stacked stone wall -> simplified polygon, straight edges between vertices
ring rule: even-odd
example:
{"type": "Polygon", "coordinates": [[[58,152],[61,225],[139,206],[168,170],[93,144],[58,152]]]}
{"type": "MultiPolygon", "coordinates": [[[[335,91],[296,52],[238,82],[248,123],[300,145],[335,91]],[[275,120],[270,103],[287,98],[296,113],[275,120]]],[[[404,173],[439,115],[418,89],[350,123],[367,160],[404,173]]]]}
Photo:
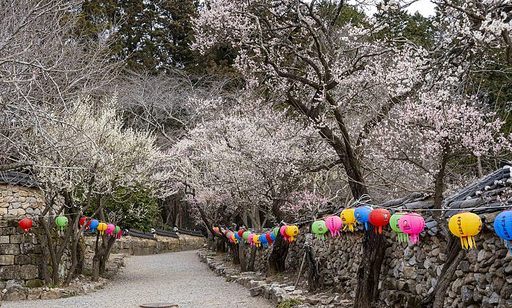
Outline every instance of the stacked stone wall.
{"type": "MultiPolygon", "coordinates": [[[[492,229],[492,223],[496,214],[489,214],[482,217],[486,222],[481,233],[476,238],[478,248],[461,252],[463,256],[447,289],[444,307],[512,307],[512,257],[501,240],[497,237],[492,229]]],[[[380,305],[387,307],[418,307],[427,294],[433,290],[437,283],[447,259],[445,238],[438,230],[434,234],[422,233],[419,245],[412,245],[398,242],[394,234],[387,229],[384,234],[388,246],[382,267],[379,288],[380,305]]],[[[308,237],[318,263],[321,290],[333,289],[349,299],[354,298],[357,281],[357,272],[362,256],[362,243],[364,232],[344,233],[338,238],[317,239],[307,234],[310,230],[306,227],[301,229],[301,235],[295,243],[291,244],[286,262],[288,271],[297,272],[304,253],[304,240],[308,237]]],[[[270,249],[266,253],[257,253],[256,268],[260,270],[268,266],[266,262],[270,249]]],[[[303,279],[307,278],[307,265],[306,267],[303,279]]]]}
{"type": "Polygon", "coordinates": [[[44,201],[38,190],[19,186],[7,185],[0,185],[0,290],[11,284],[26,286],[39,286],[42,284],[40,272],[41,250],[34,234],[38,230],[33,228],[31,232],[26,235],[18,226],[18,221],[25,216],[32,217],[36,217],[41,214],[44,205],[44,201]]]}

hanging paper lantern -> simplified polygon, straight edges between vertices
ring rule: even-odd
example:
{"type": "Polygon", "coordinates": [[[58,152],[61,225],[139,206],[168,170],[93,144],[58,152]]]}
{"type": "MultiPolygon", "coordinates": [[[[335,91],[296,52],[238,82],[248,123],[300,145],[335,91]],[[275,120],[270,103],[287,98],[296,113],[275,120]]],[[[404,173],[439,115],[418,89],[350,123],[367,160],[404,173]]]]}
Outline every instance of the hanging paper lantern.
{"type": "Polygon", "coordinates": [[[343,225],[343,230],[345,230],[348,228],[349,231],[353,232],[355,228],[356,223],[357,223],[355,215],[355,209],[353,208],[349,208],[342,210],[342,211],[340,215],[343,225]]]}
{"type": "Polygon", "coordinates": [[[113,236],[113,233],[115,229],[115,225],[113,224],[107,224],[107,228],[105,232],[107,235],[112,236],[113,236]]]}
{"type": "Polygon", "coordinates": [[[380,208],[378,209],[374,209],[374,210],[370,212],[369,218],[369,222],[374,226],[376,234],[377,233],[381,235],[383,231],[383,227],[387,225],[389,222],[391,215],[389,211],[386,209],[380,208]]]}
{"type": "Polygon", "coordinates": [[[121,230],[122,229],[118,226],[116,226],[114,230],[114,235],[117,235],[121,230]]]}
{"type": "Polygon", "coordinates": [[[501,239],[505,241],[505,246],[512,252],[512,246],[510,241],[512,241],[512,210],[504,211],[497,215],[494,221],[494,228],[495,232],[501,239]]]}
{"type": "Polygon", "coordinates": [[[284,225],[280,227],[280,234],[285,241],[289,241],[288,236],[286,233],[286,231],[287,225],[284,225]]]}
{"type": "Polygon", "coordinates": [[[247,240],[250,245],[253,246],[254,246],[254,244],[253,240],[255,235],[252,233],[250,233],[247,240]]]}
{"type": "Polygon", "coordinates": [[[368,230],[368,226],[370,211],[371,213],[372,209],[370,206],[363,206],[356,208],[354,212],[355,217],[358,222],[364,224],[365,231],[366,230],[368,230]]]}
{"type": "Polygon", "coordinates": [[[256,247],[261,247],[260,239],[259,234],[254,234],[253,238],[253,242],[256,247]]]}
{"type": "Polygon", "coordinates": [[[423,231],[425,226],[425,222],[422,216],[416,213],[410,213],[404,215],[398,219],[398,224],[401,231],[409,236],[410,243],[415,244],[419,242],[419,234],[423,231]]]}
{"type": "Polygon", "coordinates": [[[407,242],[408,239],[407,234],[403,233],[400,229],[398,222],[398,220],[406,213],[394,213],[390,218],[389,224],[392,230],[397,234],[397,238],[399,242],[403,243],[407,242]]]}
{"type": "Polygon", "coordinates": [[[328,230],[326,224],[326,222],[322,220],[320,220],[313,222],[313,224],[311,226],[311,230],[314,235],[319,239],[325,239],[325,234],[328,230]]]}
{"type": "Polygon", "coordinates": [[[219,235],[223,234],[220,232],[220,228],[216,226],[212,228],[213,232],[219,235]]]}
{"type": "Polygon", "coordinates": [[[237,231],[236,233],[235,231],[234,236],[237,241],[237,243],[241,241],[242,239],[239,235],[237,231]]]}
{"type": "Polygon", "coordinates": [[[296,240],[296,238],[299,233],[299,228],[295,225],[287,225],[285,229],[286,237],[287,235],[288,240],[290,243],[296,240]]]}
{"type": "Polygon", "coordinates": [[[272,245],[272,244],[274,240],[272,238],[272,232],[268,232],[265,234],[266,238],[266,239],[268,243],[268,245],[272,245]]]}
{"type": "Polygon", "coordinates": [[[460,238],[463,249],[476,248],[476,243],[474,237],[481,231],[482,225],[482,221],[478,215],[470,212],[464,212],[452,216],[449,221],[449,228],[452,233],[456,236],[460,238]]]}
{"type": "Polygon", "coordinates": [[[240,238],[242,238],[243,234],[246,230],[244,229],[239,229],[237,232],[240,238]]]}
{"type": "MultiPolygon", "coordinates": [[[[79,223],[80,227],[84,227],[84,226],[88,220],[88,217],[84,216],[83,216],[79,219],[79,223]]],[[[85,229],[87,227],[86,225],[85,229]]]]}
{"type": "Polygon", "coordinates": [[[340,231],[342,227],[342,220],[340,217],[336,216],[330,216],[326,218],[325,217],[325,222],[328,229],[329,230],[332,237],[338,236],[340,235],[340,231]]]}
{"type": "Polygon", "coordinates": [[[33,222],[31,218],[26,217],[22,219],[18,222],[19,227],[26,233],[28,233],[32,227],[33,226],[33,222]]]}
{"type": "Polygon", "coordinates": [[[225,236],[228,240],[232,240],[231,239],[234,235],[234,233],[230,230],[226,230],[225,235],[225,236]]]}
{"type": "Polygon", "coordinates": [[[230,234],[230,238],[229,238],[232,243],[237,244],[238,242],[235,236],[236,233],[231,232],[230,234]]]}
{"type": "Polygon", "coordinates": [[[121,238],[123,233],[122,230],[119,230],[116,235],[116,239],[120,239],[121,238]]]}
{"type": "Polygon", "coordinates": [[[268,248],[268,243],[267,239],[266,234],[261,234],[259,237],[259,241],[261,244],[263,248],[268,248]]]}
{"type": "Polygon", "coordinates": [[[246,242],[250,242],[249,241],[248,239],[251,233],[250,231],[246,231],[244,232],[243,233],[242,237],[246,242]]]}
{"type": "Polygon", "coordinates": [[[272,241],[274,242],[276,240],[277,236],[274,232],[270,232],[270,236],[272,241]]]}
{"type": "Polygon", "coordinates": [[[95,219],[93,219],[90,221],[89,228],[91,232],[95,232],[99,224],[99,221],[95,219]]]}
{"type": "Polygon", "coordinates": [[[57,216],[55,222],[57,226],[60,231],[63,231],[64,229],[68,224],[68,218],[64,216],[57,216]]]}
{"type": "Polygon", "coordinates": [[[97,227],[98,232],[99,230],[100,235],[104,235],[107,228],[107,224],[103,222],[101,222],[97,227]]]}
{"type": "Polygon", "coordinates": [[[280,227],[275,227],[272,232],[273,233],[275,238],[277,238],[278,234],[279,236],[280,231],[280,227]]]}

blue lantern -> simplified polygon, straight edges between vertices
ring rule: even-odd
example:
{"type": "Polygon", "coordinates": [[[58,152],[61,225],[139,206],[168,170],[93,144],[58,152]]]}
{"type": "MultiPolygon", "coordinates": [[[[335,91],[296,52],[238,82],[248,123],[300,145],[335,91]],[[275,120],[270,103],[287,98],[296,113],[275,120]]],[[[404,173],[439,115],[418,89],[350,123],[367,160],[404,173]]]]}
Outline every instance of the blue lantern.
{"type": "Polygon", "coordinates": [[[242,241],[242,238],[239,236],[237,232],[234,232],[234,235],[238,242],[239,243],[243,242],[242,241]]]}
{"type": "Polygon", "coordinates": [[[268,248],[268,241],[266,237],[266,234],[262,234],[259,236],[259,240],[263,248],[268,248]]]}
{"type": "Polygon", "coordinates": [[[95,219],[92,219],[90,223],[89,228],[91,232],[95,232],[99,224],[99,221],[95,219]]]}
{"type": "Polygon", "coordinates": [[[494,228],[495,232],[499,237],[505,241],[505,245],[509,250],[512,254],[512,245],[510,241],[512,241],[512,210],[504,211],[497,215],[494,221],[494,228]]]}
{"type": "Polygon", "coordinates": [[[365,230],[368,230],[368,226],[370,211],[371,213],[372,209],[370,206],[362,206],[355,209],[355,213],[354,214],[356,219],[359,223],[363,223],[364,225],[365,230]]]}

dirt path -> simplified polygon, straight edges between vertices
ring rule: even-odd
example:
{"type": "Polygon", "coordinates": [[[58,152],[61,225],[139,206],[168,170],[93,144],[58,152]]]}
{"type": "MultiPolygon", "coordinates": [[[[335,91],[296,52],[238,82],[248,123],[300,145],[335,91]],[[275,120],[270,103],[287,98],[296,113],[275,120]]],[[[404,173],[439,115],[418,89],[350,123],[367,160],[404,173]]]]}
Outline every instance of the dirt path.
{"type": "Polygon", "coordinates": [[[180,308],[187,307],[222,307],[269,308],[274,306],[261,297],[254,298],[250,296],[248,290],[235,283],[228,283],[223,278],[215,276],[198,258],[195,251],[180,252],[146,256],[134,256],[126,259],[126,267],[119,275],[112,284],[101,290],[86,295],[54,300],[45,300],[10,302],[3,302],[2,307],[16,308],[71,307],[138,307],[142,304],[151,303],[169,303],[178,304],[180,308]]]}

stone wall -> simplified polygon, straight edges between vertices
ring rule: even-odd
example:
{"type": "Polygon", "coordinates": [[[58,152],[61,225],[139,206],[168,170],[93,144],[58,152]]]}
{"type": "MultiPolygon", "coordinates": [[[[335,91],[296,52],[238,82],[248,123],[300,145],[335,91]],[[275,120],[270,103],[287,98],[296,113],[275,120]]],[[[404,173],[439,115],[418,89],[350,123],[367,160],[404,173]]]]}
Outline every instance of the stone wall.
{"type": "MultiPolygon", "coordinates": [[[[201,237],[180,234],[178,239],[170,237],[160,236],[156,235],[154,239],[147,239],[130,236],[126,236],[117,241],[112,248],[112,253],[122,253],[128,255],[147,255],[188,250],[195,250],[203,247],[205,243],[205,239],[201,237]]],[[[95,243],[95,237],[87,237],[86,242],[89,250],[92,251],[95,243]]]]}
{"type": "Polygon", "coordinates": [[[9,284],[14,284],[32,286],[38,286],[42,284],[39,268],[41,250],[33,233],[25,234],[18,226],[18,220],[26,216],[35,216],[40,214],[44,205],[43,199],[41,195],[37,190],[20,186],[6,185],[0,185],[0,289],[4,289],[9,284]]]}
{"type": "Polygon", "coordinates": [[[44,205],[44,199],[38,190],[21,186],[0,184],[0,220],[4,219],[7,220],[17,219],[26,215],[34,217],[40,215],[44,205]]]}
{"type": "MultiPolygon", "coordinates": [[[[476,238],[478,248],[462,252],[463,258],[456,270],[446,294],[444,307],[512,307],[512,257],[505,247],[503,242],[497,237],[492,229],[492,223],[496,214],[488,214],[483,216],[486,223],[482,231],[476,238]]],[[[385,259],[383,263],[379,287],[381,305],[387,307],[418,307],[420,302],[436,285],[447,257],[446,252],[446,243],[440,232],[430,235],[425,233],[421,235],[420,243],[414,246],[399,242],[390,230],[384,232],[388,245],[385,259]]],[[[307,227],[302,229],[297,242],[291,244],[286,262],[288,270],[297,272],[304,253],[303,245],[306,238],[311,242],[320,273],[322,290],[332,289],[349,299],[354,298],[357,281],[357,271],[361,259],[363,231],[343,233],[341,237],[321,240],[312,237],[307,227]]],[[[264,269],[268,252],[261,252],[256,255],[262,259],[256,261],[256,269],[264,269]]],[[[303,276],[306,280],[307,267],[303,276]]]]}

